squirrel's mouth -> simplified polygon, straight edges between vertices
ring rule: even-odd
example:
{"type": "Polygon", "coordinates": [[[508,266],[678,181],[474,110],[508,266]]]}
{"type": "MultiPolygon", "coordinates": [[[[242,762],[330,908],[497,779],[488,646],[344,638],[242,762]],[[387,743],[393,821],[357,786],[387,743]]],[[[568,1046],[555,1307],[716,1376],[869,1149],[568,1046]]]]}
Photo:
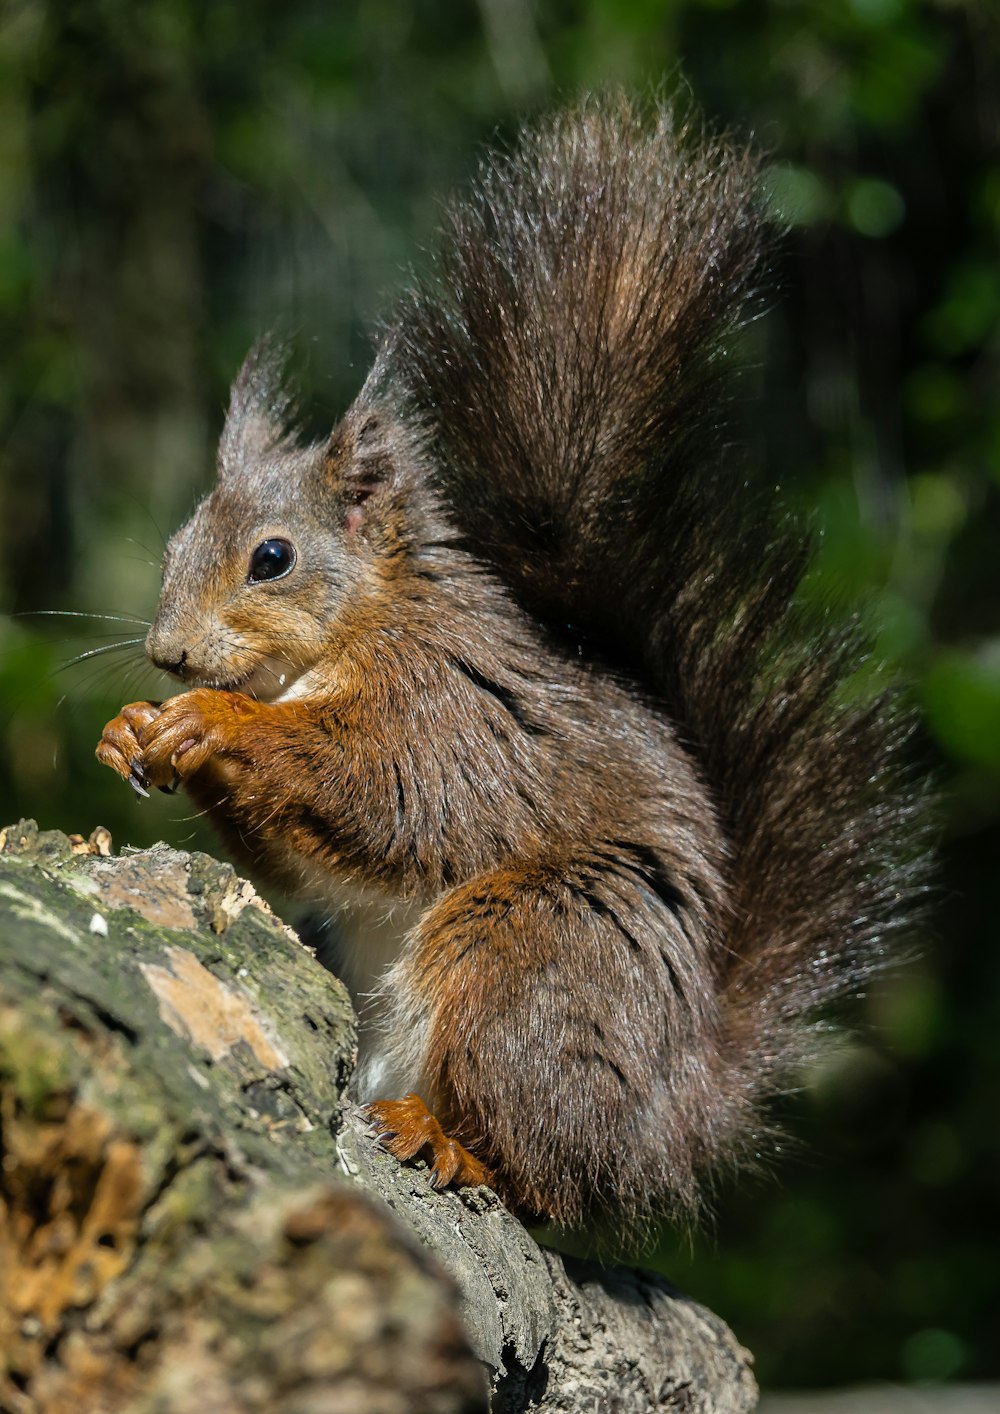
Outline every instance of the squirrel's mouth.
{"type": "Polygon", "coordinates": [[[303,673],[303,668],[293,665],[285,659],[269,655],[258,662],[250,671],[239,678],[226,681],[206,682],[202,684],[217,690],[243,694],[260,702],[273,702],[279,700],[293,689],[303,673]]]}
{"type": "Polygon", "coordinates": [[[308,663],[291,663],[289,659],[268,654],[237,682],[226,684],[226,691],[233,693],[243,693],[261,703],[278,703],[287,699],[304,696],[308,674],[308,663]]]}

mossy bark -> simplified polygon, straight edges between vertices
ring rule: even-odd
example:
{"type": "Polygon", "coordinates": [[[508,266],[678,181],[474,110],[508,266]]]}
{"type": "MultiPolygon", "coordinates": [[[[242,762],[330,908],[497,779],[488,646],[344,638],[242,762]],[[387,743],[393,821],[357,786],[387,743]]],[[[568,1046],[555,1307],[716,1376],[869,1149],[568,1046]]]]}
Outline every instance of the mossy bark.
{"type": "Polygon", "coordinates": [[[746,1356],[721,1321],[648,1274],[587,1266],[541,1248],[486,1190],[435,1194],[420,1167],[401,1167],[368,1138],[363,1121],[342,1098],[354,1060],[354,1017],[345,991],[226,864],[162,847],[111,857],[103,831],[84,841],[22,823],[0,832],[0,1411],[273,1412],[280,1414],[448,1414],[455,1410],[750,1411],[757,1396],[746,1356]]]}

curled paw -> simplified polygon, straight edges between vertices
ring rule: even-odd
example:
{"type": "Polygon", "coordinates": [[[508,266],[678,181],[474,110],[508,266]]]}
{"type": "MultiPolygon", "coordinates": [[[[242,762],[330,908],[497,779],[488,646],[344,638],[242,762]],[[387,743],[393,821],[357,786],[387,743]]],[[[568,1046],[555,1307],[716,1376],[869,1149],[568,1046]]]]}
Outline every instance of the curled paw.
{"type": "Polygon", "coordinates": [[[133,786],[138,795],[148,795],[150,783],[146,773],[141,742],[142,733],[158,716],[161,710],[161,703],[148,701],[134,703],[124,706],[119,714],[105,725],[96,753],[98,761],[115,771],[133,786]]]}
{"type": "Polygon", "coordinates": [[[371,1124],[371,1131],[381,1145],[402,1162],[421,1156],[430,1164],[430,1184],[437,1189],[449,1187],[493,1186],[493,1177],[490,1170],[456,1140],[446,1135],[436,1119],[417,1095],[410,1094],[397,1101],[378,1101],[364,1107],[371,1124]]]}
{"type": "Polygon", "coordinates": [[[138,733],[143,767],[147,778],[153,785],[162,786],[190,777],[206,765],[210,758],[231,748],[245,718],[253,710],[251,700],[237,693],[207,688],[197,688],[165,701],[156,716],[141,726],[138,733]]]}
{"type": "Polygon", "coordinates": [[[199,687],[162,703],[142,702],[127,705],[105,728],[96,752],[97,758],[127,780],[139,794],[145,795],[153,788],[167,789],[201,769],[211,757],[238,744],[240,729],[257,705],[241,694],[199,687]]]}

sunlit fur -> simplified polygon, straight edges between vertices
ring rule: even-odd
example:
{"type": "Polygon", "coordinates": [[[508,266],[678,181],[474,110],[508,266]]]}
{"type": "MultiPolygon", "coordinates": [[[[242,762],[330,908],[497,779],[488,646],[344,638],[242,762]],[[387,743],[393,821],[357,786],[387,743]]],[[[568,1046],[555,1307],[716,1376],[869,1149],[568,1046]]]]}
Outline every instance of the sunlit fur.
{"type": "Polygon", "coordinates": [[[759,1145],[761,1101],[786,1085],[809,1049],[816,1009],[863,981],[905,919],[922,869],[915,796],[900,762],[905,725],[891,694],[863,695],[850,681],[864,648],[854,627],[807,622],[792,603],[807,558],[799,532],[781,526],[723,449],[725,341],[752,307],[762,277],[762,222],[753,160],[657,112],[646,118],[617,100],[559,116],[484,165],[474,189],[448,210],[437,266],[398,305],[365,388],[325,445],[302,448],[289,435],[278,360],[261,346],[239,376],[220,452],[220,484],[172,544],[149,651],[193,687],[237,690],[195,693],[167,745],[199,731],[207,744],[187,784],[243,859],[294,887],[334,900],[345,887],[403,899],[417,920],[383,982],[385,1074],[416,1088],[446,1128],[493,1169],[501,1194],[520,1211],[575,1226],[603,1213],[619,1224],[696,1206],[700,1178],[759,1145]],[[274,583],[246,582],[255,544],[276,534],[296,544],[296,568],[274,583]]]}

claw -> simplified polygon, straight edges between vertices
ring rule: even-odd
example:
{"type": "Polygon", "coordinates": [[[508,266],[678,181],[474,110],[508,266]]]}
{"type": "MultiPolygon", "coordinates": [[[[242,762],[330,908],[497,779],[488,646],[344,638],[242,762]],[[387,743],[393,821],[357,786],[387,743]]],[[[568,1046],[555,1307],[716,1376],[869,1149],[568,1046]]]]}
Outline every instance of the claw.
{"type": "Polygon", "coordinates": [[[380,1116],[371,1113],[366,1105],[363,1110],[368,1121],[366,1129],[367,1136],[380,1142],[384,1139],[392,1137],[395,1131],[390,1130],[380,1116]]]}
{"type": "Polygon", "coordinates": [[[149,798],[149,791],[145,785],[145,776],[140,767],[133,762],[128,781],[139,798],[149,798]]]}

